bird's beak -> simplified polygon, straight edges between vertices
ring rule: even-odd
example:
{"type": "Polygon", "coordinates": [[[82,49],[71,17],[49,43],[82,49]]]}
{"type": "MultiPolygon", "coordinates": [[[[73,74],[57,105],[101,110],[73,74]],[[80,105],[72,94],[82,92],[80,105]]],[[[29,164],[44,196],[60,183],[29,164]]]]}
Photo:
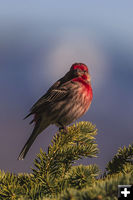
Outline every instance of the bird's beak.
{"type": "Polygon", "coordinates": [[[91,80],[91,78],[89,73],[87,72],[86,72],[75,70],[74,73],[75,77],[81,77],[85,75],[86,78],[85,78],[89,83],[91,80]]]}
{"type": "Polygon", "coordinates": [[[91,80],[90,74],[89,73],[85,73],[85,74],[87,77],[87,81],[90,82],[91,80]]]}

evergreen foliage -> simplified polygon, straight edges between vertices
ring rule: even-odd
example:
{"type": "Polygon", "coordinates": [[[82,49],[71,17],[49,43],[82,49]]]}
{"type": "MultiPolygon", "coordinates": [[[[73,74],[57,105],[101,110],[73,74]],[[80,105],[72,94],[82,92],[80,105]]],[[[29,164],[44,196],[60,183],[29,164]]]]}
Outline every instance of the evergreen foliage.
{"type": "Polygon", "coordinates": [[[108,174],[111,174],[121,172],[123,169],[124,171],[124,168],[125,164],[129,162],[130,163],[132,163],[133,153],[133,144],[131,145],[129,145],[127,149],[124,145],[124,148],[122,149],[123,148],[119,148],[118,152],[113,158],[107,165],[106,169],[108,174]]]}
{"type": "Polygon", "coordinates": [[[117,153],[112,160],[107,165],[104,175],[102,175],[100,170],[98,166],[94,164],[90,164],[86,166],[82,165],[75,166],[73,165],[76,161],[85,157],[96,157],[98,152],[97,144],[95,142],[95,136],[97,132],[96,126],[89,122],[80,122],[75,125],[68,127],[68,132],[61,131],[55,134],[52,140],[51,145],[48,146],[48,152],[46,153],[41,148],[39,153],[34,161],[34,167],[31,174],[21,173],[17,174],[1,171],[0,172],[0,200],[28,200],[32,199],[43,200],[99,200],[117,200],[117,186],[127,184],[133,184],[133,165],[131,161],[133,154],[133,145],[129,145],[128,147],[120,148],[117,153]]]}

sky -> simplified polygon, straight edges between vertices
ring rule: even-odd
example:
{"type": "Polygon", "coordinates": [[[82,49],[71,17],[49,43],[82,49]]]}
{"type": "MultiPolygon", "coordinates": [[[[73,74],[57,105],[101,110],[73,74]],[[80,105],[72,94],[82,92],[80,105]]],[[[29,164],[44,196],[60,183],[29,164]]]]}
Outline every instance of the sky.
{"type": "Polygon", "coordinates": [[[77,163],[87,164],[96,163],[103,169],[107,163],[117,151],[119,147],[127,146],[133,142],[133,128],[132,124],[133,112],[133,22],[133,2],[128,0],[107,1],[103,0],[99,1],[82,0],[65,1],[61,0],[53,1],[38,0],[38,1],[30,0],[26,1],[10,0],[0,1],[0,95],[1,93],[0,104],[0,169],[13,172],[31,172],[30,166],[33,166],[33,160],[41,147],[45,152],[54,134],[57,130],[57,127],[53,126],[48,127],[36,140],[26,157],[24,161],[18,161],[17,158],[22,148],[32,131],[33,126],[29,125],[30,119],[22,120],[32,106],[48,89],[53,83],[64,75],[74,62],[84,62],[88,67],[92,78],[93,98],[91,106],[88,112],[77,121],[90,121],[95,124],[98,130],[98,134],[96,138],[100,152],[97,159],[83,159],[77,163]]]}

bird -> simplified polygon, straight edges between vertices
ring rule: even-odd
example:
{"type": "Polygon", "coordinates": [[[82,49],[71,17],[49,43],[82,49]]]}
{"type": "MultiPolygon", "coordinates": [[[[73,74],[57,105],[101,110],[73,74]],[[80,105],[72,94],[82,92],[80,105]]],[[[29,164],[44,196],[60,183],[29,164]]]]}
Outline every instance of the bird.
{"type": "Polygon", "coordinates": [[[56,125],[59,129],[59,131],[62,129],[67,130],[66,126],[70,124],[79,118],[85,113],[86,113],[89,108],[92,101],[93,95],[93,93],[91,85],[91,77],[87,66],[83,63],[74,63],[70,68],[70,70],[60,79],[53,84],[48,90],[31,108],[29,114],[23,119],[25,119],[32,115],[34,116],[32,122],[31,120],[30,124],[34,123],[35,125],[33,129],[32,133],[24,146],[21,151],[18,157],[18,160],[23,160],[25,157],[31,146],[39,134],[50,125],[52,124],[56,125]]]}

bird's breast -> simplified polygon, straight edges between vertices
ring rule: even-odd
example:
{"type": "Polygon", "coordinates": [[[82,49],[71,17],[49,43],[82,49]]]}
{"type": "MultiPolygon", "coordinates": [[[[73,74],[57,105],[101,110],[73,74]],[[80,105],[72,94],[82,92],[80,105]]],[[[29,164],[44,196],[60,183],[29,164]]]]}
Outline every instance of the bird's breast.
{"type": "Polygon", "coordinates": [[[73,79],[73,81],[78,83],[79,85],[79,89],[78,87],[79,92],[79,96],[80,94],[81,96],[83,100],[83,101],[87,103],[88,102],[90,104],[92,100],[93,96],[93,92],[92,89],[91,84],[86,82],[85,80],[80,77],[73,79]]]}

